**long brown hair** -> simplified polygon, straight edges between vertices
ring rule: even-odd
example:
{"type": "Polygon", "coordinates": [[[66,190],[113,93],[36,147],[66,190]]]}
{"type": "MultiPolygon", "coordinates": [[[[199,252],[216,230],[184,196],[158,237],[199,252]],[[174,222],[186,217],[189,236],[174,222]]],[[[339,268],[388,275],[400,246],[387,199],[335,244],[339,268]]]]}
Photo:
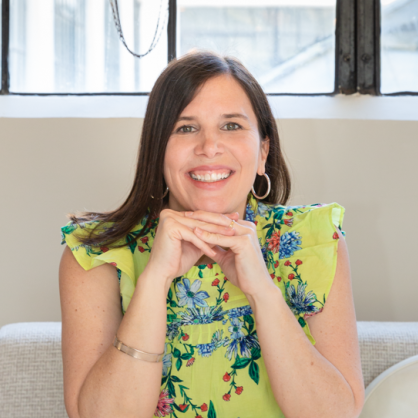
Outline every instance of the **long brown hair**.
{"type": "MultiPolygon", "coordinates": [[[[88,221],[96,221],[88,236],[79,237],[80,241],[87,245],[110,245],[123,238],[147,215],[151,219],[158,216],[163,206],[168,203],[168,195],[160,199],[167,187],[163,175],[164,157],[167,143],[177,120],[184,108],[191,102],[201,86],[210,78],[225,74],[233,76],[240,84],[249,98],[256,116],[261,140],[270,139],[270,146],[266,164],[266,172],[271,180],[271,190],[268,196],[261,201],[265,203],[285,205],[289,198],[291,186],[290,177],[281,151],[277,126],[266,96],[258,82],[239,60],[230,56],[222,56],[211,51],[201,49],[184,55],[180,58],[171,61],[158,78],[150,94],[143,125],[139,148],[136,172],[133,186],[124,203],[116,210],[101,213],[93,212],[85,212],[77,216],[70,214],[66,216],[76,224],[88,221]],[[113,223],[110,228],[100,228],[107,223],[113,223]]],[[[257,175],[253,188],[259,196],[265,194],[267,187],[265,177],[257,175]]],[[[147,224],[142,229],[143,233],[131,235],[121,244],[113,247],[121,247],[131,244],[146,233],[147,224]]]]}

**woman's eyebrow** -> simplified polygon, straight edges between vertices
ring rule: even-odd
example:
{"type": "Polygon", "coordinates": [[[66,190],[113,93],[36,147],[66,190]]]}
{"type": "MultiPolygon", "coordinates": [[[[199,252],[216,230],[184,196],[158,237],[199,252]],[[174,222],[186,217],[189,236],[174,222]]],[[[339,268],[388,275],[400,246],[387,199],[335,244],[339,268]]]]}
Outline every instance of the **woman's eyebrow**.
{"type": "Polygon", "coordinates": [[[242,118],[248,120],[250,119],[245,115],[240,113],[233,113],[231,114],[225,114],[221,115],[222,117],[227,118],[242,118]]]}
{"type": "MultiPolygon", "coordinates": [[[[248,120],[250,119],[245,115],[240,113],[232,113],[230,114],[222,114],[221,117],[226,118],[242,118],[248,120]]],[[[178,118],[177,122],[184,120],[189,121],[198,119],[196,117],[192,116],[182,116],[178,118]]]]}

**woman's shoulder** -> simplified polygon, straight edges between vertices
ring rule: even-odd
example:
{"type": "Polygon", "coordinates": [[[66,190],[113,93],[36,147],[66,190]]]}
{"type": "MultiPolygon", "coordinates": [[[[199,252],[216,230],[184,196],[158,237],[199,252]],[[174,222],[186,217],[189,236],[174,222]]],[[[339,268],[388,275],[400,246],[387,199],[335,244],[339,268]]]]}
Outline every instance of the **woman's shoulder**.
{"type": "Polygon", "coordinates": [[[345,208],[337,202],[327,203],[317,203],[301,205],[289,205],[273,204],[258,202],[257,213],[258,219],[267,224],[274,223],[279,229],[292,230],[309,229],[319,230],[329,228],[338,227],[345,236],[345,232],[341,230],[345,212],[345,208]]]}

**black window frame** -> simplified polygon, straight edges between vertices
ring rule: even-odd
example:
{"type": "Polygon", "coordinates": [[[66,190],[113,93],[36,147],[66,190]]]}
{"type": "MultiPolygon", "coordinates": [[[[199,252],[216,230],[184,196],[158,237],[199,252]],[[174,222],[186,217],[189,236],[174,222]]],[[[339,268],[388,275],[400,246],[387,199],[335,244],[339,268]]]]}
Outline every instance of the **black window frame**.
{"type": "MultiPolygon", "coordinates": [[[[380,96],[418,95],[418,92],[409,91],[384,94],[380,93],[380,17],[381,11],[380,0],[337,0],[336,17],[335,78],[334,92],[328,93],[267,93],[268,96],[334,96],[338,94],[350,95],[356,93],[380,96]]],[[[150,92],[80,93],[17,93],[9,91],[9,44],[10,0],[2,0],[2,35],[1,39],[2,59],[1,95],[36,96],[98,96],[102,95],[111,96],[115,95],[122,96],[147,96],[150,92]]],[[[167,28],[168,52],[167,63],[176,57],[176,34],[177,0],[169,0],[169,14],[167,28]]]]}

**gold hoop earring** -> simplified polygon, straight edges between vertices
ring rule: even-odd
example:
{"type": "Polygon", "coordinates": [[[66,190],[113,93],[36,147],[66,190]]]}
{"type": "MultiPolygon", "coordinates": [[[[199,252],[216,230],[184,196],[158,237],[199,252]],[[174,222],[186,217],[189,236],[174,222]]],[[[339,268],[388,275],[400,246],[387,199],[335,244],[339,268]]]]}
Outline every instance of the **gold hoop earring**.
{"type": "MultiPolygon", "coordinates": [[[[167,194],[169,190],[168,185],[166,189],[166,190],[162,197],[158,199],[163,199],[167,194]]],[[[150,195],[152,196],[150,197],[154,199],[154,196],[150,195]]]]}
{"type": "Polygon", "coordinates": [[[254,187],[252,187],[252,194],[258,199],[263,199],[269,195],[271,188],[271,182],[269,177],[265,172],[264,175],[266,177],[268,185],[268,189],[265,195],[260,197],[260,196],[257,195],[254,190],[254,187]]]}

